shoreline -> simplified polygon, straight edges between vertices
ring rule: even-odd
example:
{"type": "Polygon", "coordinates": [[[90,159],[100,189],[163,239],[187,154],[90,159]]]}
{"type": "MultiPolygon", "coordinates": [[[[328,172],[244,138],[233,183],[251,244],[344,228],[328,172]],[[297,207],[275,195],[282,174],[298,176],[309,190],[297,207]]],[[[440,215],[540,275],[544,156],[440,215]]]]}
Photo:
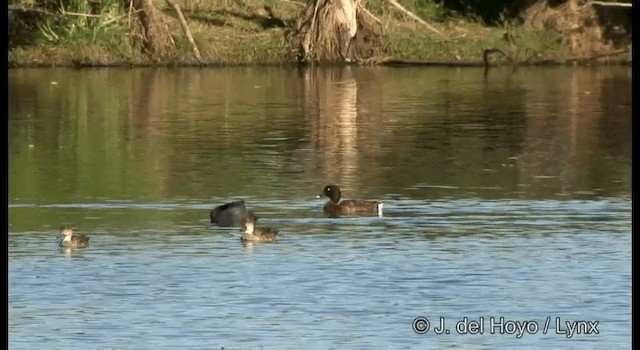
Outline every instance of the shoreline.
{"type": "Polygon", "coordinates": [[[280,2],[272,6],[279,16],[260,14],[261,3],[255,0],[247,2],[255,6],[229,8],[211,4],[182,8],[189,23],[180,23],[171,9],[161,8],[172,44],[169,50],[154,54],[145,49],[145,43],[139,29],[119,13],[115,15],[104,14],[94,21],[102,21],[100,26],[76,29],[75,17],[65,19],[69,22],[47,32],[42,30],[34,32],[29,40],[22,41],[19,29],[9,36],[8,65],[8,69],[23,68],[179,67],[280,66],[339,66],[346,65],[371,66],[485,67],[576,66],[595,66],[632,65],[632,40],[630,35],[614,41],[603,36],[604,27],[585,25],[596,16],[594,10],[584,5],[579,13],[564,5],[553,9],[538,6],[536,14],[532,20],[517,25],[507,22],[500,25],[487,25],[467,18],[436,16],[427,25],[437,27],[438,35],[426,30],[423,24],[397,17],[376,7],[379,24],[384,28],[376,47],[371,46],[373,54],[351,62],[297,62],[290,34],[293,26],[265,26],[265,19],[286,19],[281,23],[291,23],[300,15],[301,3],[280,2]],[[539,25],[538,17],[548,20],[553,20],[570,16],[574,23],[583,24],[579,32],[569,30],[567,24],[551,29],[539,25]]]}
{"type": "Polygon", "coordinates": [[[538,62],[525,62],[516,64],[508,63],[491,63],[487,65],[482,61],[455,61],[433,60],[399,59],[387,59],[379,62],[366,64],[354,62],[341,64],[333,63],[328,64],[287,62],[277,63],[264,63],[260,62],[250,63],[207,63],[203,64],[195,63],[130,63],[126,62],[104,63],[79,63],[75,62],[59,63],[49,63],[45,62],[33,63],[9,63],[8,69],[21,69],[70,68],[77,69],[100,68],[202,68],[225,67],[306,67],[322,66],[326,67],[347,66],[370,67],[436,67],[459,68],[501,68],[508,67],[512,68],[521,67],[585,67],[632,66],[633,59],[589,60],[583,63],[584,59],[574,58],[569,58],[562,60],[546,60],[538,62]]]}

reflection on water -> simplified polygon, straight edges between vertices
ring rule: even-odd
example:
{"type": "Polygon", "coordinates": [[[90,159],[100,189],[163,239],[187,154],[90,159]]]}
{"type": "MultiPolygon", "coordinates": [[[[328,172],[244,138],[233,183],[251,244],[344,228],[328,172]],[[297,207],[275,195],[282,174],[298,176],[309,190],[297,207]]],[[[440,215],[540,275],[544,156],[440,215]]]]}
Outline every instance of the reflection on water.
{"type": "Polygon", "coordinates": [[[187,69],[9,70],[9,348],[76,348],[87,343],[98,348],[178,348],[207,346],[213,348],[371,348],[551,346],[630,347],[631,125],[630,71],[624,68],[491,70],[485,78],[481,69],[367,68],[243,68],[187,69]],[[516,335],[459,335],[453,327],[460,318],[498,317],[539,322],[541,330],[546,318],[599,321],[599,333],[569,338],[557,332],[516,335]],[[281,230],[276,244],[241,245],[241,229],[208,227],[208,210],[232,199],[244,199],[263,224],[281,230]],[[386,204],[384,217],[326,219],[322,213],[323,199],[314,199],[326,183],[340,183],[345,198],[380,199],[386,204]],[[65,252],[57,247],[56,234],[60,223],[73,223],[92,239],[89,248],[65,252]],[[451,335],[415,334],[410,323],[418,316],[429,317],[434,327],[440,315],[451,322],[451,335]]]}
{"type": "Polygon", "coordinates": [[[353,70],[349,69],[341,69],[337,70],[305,70],[305,90],[308,94],[305,98],[305,113],[313,117],[311,124],[313,148],[320,156],[318,160],[322,167],[321,171],[328,183],[339,179],[343,182],[357,182],[358,164],[358,150],[363,147],[358,147],[358,117],[357,104],[358,88],[353,70]]]}
{"type": "Polygon", "coordinates": [[[305,198],[329,182],[341,183],[347,194],[380,196],[391,193],[402,196],[424,198],[479,196],[485,198],[532,198],[602,196],[629,194],[630,185],[630,91],[626,69],[588,70],[558,69],[493,72],[484,80],[481,70],[353,69],[278,70],[263,68],[222,69],[53,71],[43,70],[10,71],[9,128],[10,136],[10,199],[13,204],[36,198],[42,202],[77,201],[77,197],[157,200],[176,197],[223,199],[232,196],[270,196],[285,183],[289,184],[284,197],[305,198]]]}

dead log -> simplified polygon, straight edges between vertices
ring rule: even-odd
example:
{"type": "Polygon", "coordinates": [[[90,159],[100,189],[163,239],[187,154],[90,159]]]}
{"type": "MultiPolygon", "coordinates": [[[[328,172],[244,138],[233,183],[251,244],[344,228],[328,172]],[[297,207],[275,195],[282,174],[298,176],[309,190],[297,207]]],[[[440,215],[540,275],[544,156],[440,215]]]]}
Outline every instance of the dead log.
{"type": "Polygon", "coordinates": [[[289,36],[292,53],[299,62],[333,63],[356,62],[370,59],[380,52],[382,48],[382,27],[378,19],[365,10],[359,0],[317,0],[308,4],[297,21],[289,36]]]}
{"type": "Polygon", "coordinates": [[[142,26],[143,32],[143,42],[147,53],[156,59],[161,59],[166,57],[171,53],[175,46],[175,44],[170,34],[167,21],[164,14],[153,6],[152,0],[133,0],[132,5],[138,12],[138,17],[142,26]]]}

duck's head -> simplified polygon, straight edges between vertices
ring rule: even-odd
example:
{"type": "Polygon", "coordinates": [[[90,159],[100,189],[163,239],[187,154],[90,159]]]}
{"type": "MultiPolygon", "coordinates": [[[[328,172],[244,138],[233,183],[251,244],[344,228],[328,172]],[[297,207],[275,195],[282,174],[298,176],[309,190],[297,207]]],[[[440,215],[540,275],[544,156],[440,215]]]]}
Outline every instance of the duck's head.
{"type": "Polygon", "coordinates": [[[60,229],[60,235],[66,237],[71,236],[74,234],[74,230],[77,228],[70,226],[66,225],[62,225],[60,229]]]}
{"type": "Polygon", "coordinates": [[[332,202],[337,203],[338,203],[341,197],[341,193],[340,189],[337,185],[333,184],[324,187],[323,191],[316,197],[320,199],[323,195],[329,198],[332,202]]]}

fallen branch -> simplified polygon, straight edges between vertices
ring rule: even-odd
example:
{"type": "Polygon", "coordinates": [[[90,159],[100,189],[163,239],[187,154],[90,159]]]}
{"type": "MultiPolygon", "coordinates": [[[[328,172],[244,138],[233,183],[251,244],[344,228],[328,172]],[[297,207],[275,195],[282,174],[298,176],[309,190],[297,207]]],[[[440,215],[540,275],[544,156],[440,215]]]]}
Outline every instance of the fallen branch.
{"type": "Polygon", "coordinates": [[[385,0],[389,3],[408,16],[412,18],[425,26],[430,30],[439,35],[442,36],[442,34],[435,28],[411,12],[404,8],[404,7],[394,0],[385,0]]]}
{"type": "Polygon", "coordinates": [[[632,8],[632,3],[616,2],[593,1],[592,1],[590,1],[590,4],[602,6],[607,7],[623,7],[632,8]]]}
{"type": "Polygon", "coordinates": [[[202,63],[202,59],[198,48],[193,38],[189,29],[185,18],[182,12],[179,7],[173,0],[165,0],[168,5],[173,8],[177,15],[182,28],[191,46],[195,56],[199,63],[202,63]]]}
{"type": "Polygon", "coordinates": [[[462,62],[440,61],[420,60],[389,59],[385,59],[380,62],[381,65],[390,66],[423,66],[446,67],[485,67],[484,62],[474,62],[470,61],[462,62]]]}
{"type": "Polygon", "coordinates": [[[608,57],[615,56],[627,53],[629,53],[629,49],[619,49],[621,50],[616,50],[608,52],[600,53],[595,54],[591,56],[579,58],[580,57],[572,58],[568,58],[568,60],[573,61],[590,61],[595,59],[608,57]]]}
{"type": "Polygon", "coordinates": [[[129,5],[128,13],[127,24],[130,29],[131,26],[131,16],[133,8],[133,0],[130,0],[129,5]]]}
{"type": "Polygon", "coordinates": [[[301,6],[305,6],[307,4],[297,1],[285,0],[281,0],[281,1],[290,3],[301,6]]]}
{"type": "Polygon", "coordinates": [[[369,11],[361,4],[359,4],[359,8],[362,10],[373,19],[378,23],[381,24],[383,23],[374,15],[369,11]]]}
{"type": "Polygon", "coordinates": [[[64,8],[61,13],[63,15],[75,16],[93,18],[98,18],[102,17],[101,15],[89,14],[82,13],[68,12],[64,11],[64,8]]]}

